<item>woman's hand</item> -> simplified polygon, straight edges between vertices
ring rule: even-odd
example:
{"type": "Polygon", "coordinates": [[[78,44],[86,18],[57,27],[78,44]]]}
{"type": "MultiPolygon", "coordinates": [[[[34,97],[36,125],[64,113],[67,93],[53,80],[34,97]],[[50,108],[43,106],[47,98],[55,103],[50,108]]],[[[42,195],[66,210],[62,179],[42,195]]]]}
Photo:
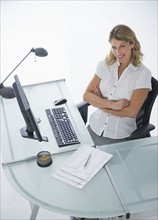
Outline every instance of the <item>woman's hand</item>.
{"type": "MultiPolygon", "coordinates": [[[[116,110],[120,110],[128,106],[129,106],[130,101],[126,99],[122,98],[124,99],[116,100],[118,101],[113,100],[109,100],[111,104],[110,110],[111,109],[116,110]]],[[[95,86],[93,89],[94,94],[102,98],[103,98],[102,94],[100,90],[99,86],[95,86]]]]}
{"type": "Polygon", "coordinates": [[[111,109],[116,110],[120,110],[129,106],[130,102],[129,100],[122,98],[124,99],[117,100],[119,101],[114,101],[114,99],[111,103],[111,109]]]}

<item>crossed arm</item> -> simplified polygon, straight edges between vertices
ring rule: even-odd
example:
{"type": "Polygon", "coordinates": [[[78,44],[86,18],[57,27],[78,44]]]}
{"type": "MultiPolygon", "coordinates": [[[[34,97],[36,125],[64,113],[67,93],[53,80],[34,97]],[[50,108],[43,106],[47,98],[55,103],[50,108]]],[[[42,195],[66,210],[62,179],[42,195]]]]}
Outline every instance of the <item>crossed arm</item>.
{"type": "Polygon", "coordinates": [[[134,90],[130,101],[126,99],[114,100],[109,100],[103,97],[102,96],[102,95],[99,88],[99,84],[101,79],[96,75],[94,75],[94,76],[90,82],[83,96],[83,100],[89,103],[93,106],[99,108],[107,113],[115,116],[126,117],[130,117],[134,118],[136,117],[148,94],[149,91],[150,90],[145,88],[139,89],[134,90]]]}

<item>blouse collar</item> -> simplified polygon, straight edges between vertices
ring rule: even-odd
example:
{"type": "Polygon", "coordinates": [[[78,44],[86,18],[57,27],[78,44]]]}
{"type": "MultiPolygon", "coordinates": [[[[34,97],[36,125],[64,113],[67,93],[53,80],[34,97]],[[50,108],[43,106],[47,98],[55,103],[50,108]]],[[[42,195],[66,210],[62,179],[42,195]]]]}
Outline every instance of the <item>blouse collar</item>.
{"type": "MultiPolygon", "coordinates": [[[[138,69],[138,66],[134,66],[131,62],[127,67],[128,70],[130,68],[134,71],[138,69]]],[[[120,65],[119,61],[115,61],[114,65],[118,67],[120,66],[120,65]]]]}

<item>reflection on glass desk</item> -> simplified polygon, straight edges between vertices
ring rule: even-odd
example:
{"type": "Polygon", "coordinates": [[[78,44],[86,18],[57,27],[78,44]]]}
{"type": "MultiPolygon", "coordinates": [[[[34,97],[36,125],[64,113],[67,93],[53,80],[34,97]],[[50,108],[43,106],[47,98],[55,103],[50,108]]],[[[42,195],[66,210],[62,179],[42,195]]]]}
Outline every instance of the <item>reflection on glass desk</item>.
{"type": "Polygon", "coordinates": [[[130,213],[137,213],[145,211],[156,210],[158,203],[158,136],[155,137],[147,138],[115,144],[107,146],[102,146],[98,147],[99,149],[113,154],[113,158],[108,162],[107,168],[111,174],[116,184],[124,199],[126,205],[130,213]]]}
{"type": "Polygon", "coordinates": [[[73,152],[84,144],[93,146],[93,142],[81,117],[72,99],[66,86],[65,80],[59,80],[55,81],[25,86],[24,88],[29,101],[35,115],[41,119],[39,126],[42,134],[48,137],[49,142],[39,142],[35,140],[22,138],[19,129],[24,126],[24,121],[18,106],[16,99],[1,99],[1,125],[3,129],[1,129],[1,137],[3,168],[10,183],[20,194],[33,204],[33,208],[31,214],[30,219],[36,219],[39,207],[42,207],[51,211],[71,216],[94,218],[113,217],[124,215],[129,218],[131,213],[141,212],[157,208],[157,145],[158,147],[157,137],[148,138],[103,146],[97,148],[113,155],[109,162],[101,169],[83,189],[79,189],[52,177],[52,174],[64,163],[67,158],[71,156],[73,152]],[[68,100],[64,105],[70,117],[81,143],[62,148],[58,147],[45,113],[45,109],[54,107],[53,101],[62,96],[68,100]],[[48,167],[42,168],[37,165],[37,160],[36,155],[42,150],[51,152],[53,163],[48,167]],[[24,159],[32,157],[32,159],[26,160],[24,159]]]}

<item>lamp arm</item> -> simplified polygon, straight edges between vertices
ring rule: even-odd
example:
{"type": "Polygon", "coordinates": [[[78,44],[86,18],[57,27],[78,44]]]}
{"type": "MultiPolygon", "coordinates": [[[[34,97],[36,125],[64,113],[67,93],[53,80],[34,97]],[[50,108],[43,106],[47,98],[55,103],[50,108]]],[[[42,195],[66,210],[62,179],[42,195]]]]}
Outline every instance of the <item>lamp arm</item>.
{"type": "Polygon", "coordinates": [[[20,62],[11,72],[3,81],[1,84],[2,86],[3,84],[14,71],[26,58],[31,52],[34,52],[34,48],[33,47],[30,51],[20,62]]]}

